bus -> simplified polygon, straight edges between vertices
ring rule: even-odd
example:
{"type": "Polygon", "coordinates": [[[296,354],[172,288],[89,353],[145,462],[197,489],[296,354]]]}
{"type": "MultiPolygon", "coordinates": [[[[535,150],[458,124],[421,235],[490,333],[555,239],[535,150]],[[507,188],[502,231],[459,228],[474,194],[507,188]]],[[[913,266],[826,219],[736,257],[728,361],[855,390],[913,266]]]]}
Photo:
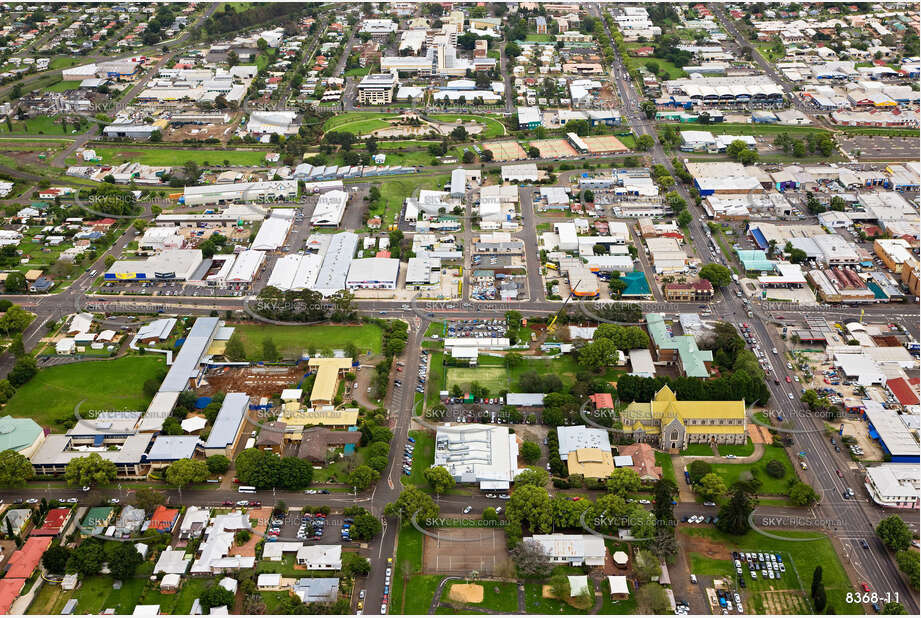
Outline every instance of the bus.
{"type": "Polygon", "coordinates": [[[247,486],[241,485],[238,489],[239,494],[240,493],[244,493],[255,494],[257,489],[253,486],[247,486]]]}

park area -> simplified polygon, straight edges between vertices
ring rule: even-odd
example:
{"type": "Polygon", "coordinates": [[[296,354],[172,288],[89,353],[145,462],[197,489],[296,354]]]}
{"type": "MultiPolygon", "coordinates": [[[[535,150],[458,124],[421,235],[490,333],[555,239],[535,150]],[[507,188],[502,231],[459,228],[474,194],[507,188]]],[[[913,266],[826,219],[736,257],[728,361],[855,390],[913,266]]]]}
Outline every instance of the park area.
{"type": "MultiPolygon", "coordinates": [[[[468,389],[475,382],[486,388],[494,395],[503,390],[515,390],[521,377],[526,373],[535,372],[539,375],[558,375],[564,386],[568,388],[575,384],[577,375],[585,370],[580,367],[573,355],[561,355],[551,359],[530,359],[526,357],[519,363],[511,367],[506,367],[504,357],[480,356],[477,367],[446,367],[446,389],[451,390],[456,384],[463,390],[468,389]]],[[[598,377],[608,381],[614,381],[622,371],[610,368],[598,377]]]]}
{"type": "MultiPolygon", "coordinates": [[[[178,593],[172,594],[162,593],[144,577],[138,577],[125,581],[120,581],[116,587],[113,577],[100,575],[83,578],[79,588],[73,591],[63,591],[59,586],[45,581],[26,613],[30,614],[57,615],[61,614],[64,606],[70,599],[77,599],[77,604],[74,614],[100,614],[107,609],[113,609],[115,614],[131,615],[137,605],[159,605],[162,614],[189,614],[195,601],[208,586],[214,584],[211,580],[199,578],[186,578],[178,593]]],[[[153,563],[148,563],[142,566],[153,567],[153,563]]]]}
{"type": "MultiPolygon", "coordinates": [[[[202,166],[221,165],[257,167],[266,165],[265,156],[267,152],[263,150],[248,149],[234,150],[211,150],[149,147],[145,148],[133,145],[129,148],[119,147],[94,147],[96,154],[104,164],[118,164],[130,161],[153,166],[179,166],[190,161],[202,166]]],[[[67,164],[78,164],[76,157],[68,157],[67,164]]]]}
{"type": "Polygon", "coordinates": [[[769,552],[781,555],[786,569],[779,579],[772,580],[760,578],[753,580],[749,577],[747,568],[743,568],[747,582],[747,588],[741,591],[747,614],[813,614],[806,586],[811,585],[814,570],[818,566],[822,566],[822,577],[827,595],[827,613],[862,613],[859,606],[846,603],[845,595],[853,590],[846,573],[828,537],[817,531],[782,531],[783,536],[798,540],[782,540],[768,537],[753,530],[741,536],[729,536],[713,528],[680,529],[681,543],[688,555],[691,571],[697,575],[721,577],[733,581],[737,578],[730,552],[769,552]]]}
{"type": "Polygon", "coordinates": [[[286,359],[295,359],[320,353],[328,356],[330,351],[343,350],[348,343],[353,343],[361,354],[380,353],[382,336],[380,328],[373,324],[349,325],[283,326],[263,324],[230,324],[235,330],[235,336],[241,337],[247,360],[254,361],[264,360],[262,350],[263,341],[269,338],[273,341],[282,357],[286,359]]]}
{"type": "Polygon", "coordinates": [[[41,369],[33,379],[18,389],[4,408],[3,413],[16,417],[28,417],[45,427],[53,428],[73,418],[75,406],[79,403],[84,414],[94,410],[116,411],[121,410],[144,412],[151,398],[144,394],[144,383],[151,379],[159,380],[165,372],[164,359],[159,356],[127,356],[118,359],[99,361],[89,361],[55,366],[41,369]]]}

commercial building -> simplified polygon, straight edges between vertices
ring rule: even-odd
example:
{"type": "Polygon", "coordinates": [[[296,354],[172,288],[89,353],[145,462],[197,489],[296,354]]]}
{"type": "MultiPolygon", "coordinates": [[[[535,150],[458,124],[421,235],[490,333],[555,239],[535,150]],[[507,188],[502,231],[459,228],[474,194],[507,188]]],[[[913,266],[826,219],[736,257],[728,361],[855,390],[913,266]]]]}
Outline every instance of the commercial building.
{"type": "Polygon", "coordinates": [[[358,96],[358,102],[363,105],[386,105],[392,103],[394,92],[399,83],[395,73],[379,73],[375,74],[369,74],[362,79],[357,86],[358,96]]]}
{"type": "Polygon", "coordinates": [[[623,412],[621,417],[625,434],[637,442],[650,442],[665,450],[684,450],[691,443],[714,444],[744,444],[747,440],[745,401],[678,401],[674,393],[668,386],[664,386],[656,394],[652,401],[647,403],[631,402],[623,412]]]}
{"type": "Polygon", "coordinates": [[[283,291],[300,291],[312,288],[315,282],[323,260],[322,255],[309,253],[304,255],[292,254],[283,256],[277,260],[271,274],[267,285],[283,291]]]}
{"type": "Polygon", "coordinates": [[[562,426],[557,428],[559,443],[558,453],[562,461],[568,461],[571,453],[578,450],[587,449],[599,450],[610,453],[611,449],[608,432],[602,429],[586,427],[584,424],[575,426],[562,426]]]}
{"type": "Polygon", "coordinates": [[[714,292],[713,285],[707,280],[703,279],[699,279],[689,283],[668,283],[664,287],[665,300],[671,302],[708,302],[713,299],[714,292]]]}
{"type": "Polygon", "coordinates": [[[580,475],[585,478],[600,479],[607,478],[614,470],[614,460],[611,451],[595,448],[582,448],[569,453],[567,460],[568,471],[570,476],[576,475],[580,475]]]}
{"type": "Polygon", "coordinates": [[[348,290],[361,289],[378,289],[395,290],[399,276],[400,260],[392,258],[376,258],[364,258],[352,260],[346,279],[346,286],[348,290]]]}
{"type": "Polygon", "coordinates": [[[117,260],[104,274],[104,279],[108,281],[122,281],[189,280],[195,273],[201,264],[203,259],[201,250],[195,249],[168,249],[158,254],[142,260],[117,260]]]}
{"type": "Polygon", "coordinates": [[[264,251],[249,249],[239,253],[233,263],[225,280],[227,283],[248,284],[252,282],[256,277],[261,267],[265,260],[266,253],[264,251]]]}
{"type": "Polygon", "coordinates": [[[180,204],[187,206],[232,204],[237,203],[255,202],[266,203],[294,201],[297,197],[298,186],[296,180],[282,180],[280,181],[264,181],[240,183],[219,184],[185,187],[183,196],[179,200],[180,204]]]}
{"type": "Polygon", "coordinates": [[[0,452],[11,450],[29,458],[37,450],[44,440],[45,436],[43,429],[34,420],[27,418],[15,418],[8,415],[0,418],[0,452]]]}
{"type": "Polygon", "coordinates": [[[518,121],[518,128],[530,130],[542,126],[542,115],[540,109],[537,107],[523,107],[519,106],[517,109],[518,121]]]}
{"type": "Polygon", "coordinates": [[[352,232],[343,232],[333,235],[330,239],[323,257],[323,261],[315,281],[313,289],[320,292],[326,297],[346,288],[346,281],[351,263],[358,247],[358,236],[352,232]]]}
{"type": "Polygon", "coordinates": [[[506,165],[501,166],[501,174],[503,182],[537,182],[540,177],[540,173],[535,163],[524,163],[526,164],[506,165]]]}
{"type": "Polygon", "coordinates": [[[251,246],[251,250],[266,251],[275,251],[285,244],[286,239],[294,221],[294,214],[293,209],[272,210],[270,216],[261,225],[251,246]]]}
{"type": "Polygon", "coordinates": [[[868,424],[868,433],[871,438],[877,440],[884,453],[889,456],[891,462],[901,464],[912,464],[917,465],[921,459],[919,444],[911,428],[906,424],[907,418],[903,418],[903,415],[894,410],[883,408],[880,404],[873,405],[874,402],[864,401],[865,407],[864,415],[868,424]]]}
{"type": "Polygon", "coordinates": [[[477,424],[456,426],[445,424],[437,429],[435,444],[434,465],[445,467],[458,483],[478,483],[481,490],[508,490],[518,470],[517,466],[518,448],[515,435],[509,433],[508,428],[477,424]]]}
{"type": "Polygon", "coordinates": [[[677,239],[669,237],[657,237],[655,238],[647,238],[645,241],[650,257],[656,273],[684,272],[687,268],[688,258],[677,239]]]}
{"type": "Polygon", "coordinates": [[[891,463],[885,463],[866,467],[865,486],[870,496],[876,504],[885,508],[918,509],[921,498],[921,478],[917,464],[891,463]]]}
{"type": "Polygon", "coordinates": [[[297,119],[297,112],[289,111],[253,111],[250,116],[246,126],[246,131],[252,135],[294,135],[298,133],[299,128],[296,123],[297,119]]]}

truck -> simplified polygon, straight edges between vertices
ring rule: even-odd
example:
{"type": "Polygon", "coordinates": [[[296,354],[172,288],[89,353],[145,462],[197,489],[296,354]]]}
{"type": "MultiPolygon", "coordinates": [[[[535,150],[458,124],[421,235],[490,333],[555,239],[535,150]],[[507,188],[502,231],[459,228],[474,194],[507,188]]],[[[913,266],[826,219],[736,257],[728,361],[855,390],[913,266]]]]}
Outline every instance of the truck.
{"type": "Polygon", "coordinates": [[[737,274],[732,274],[732,280],[737,283],[739,282],[739,278],[737,274]]]}

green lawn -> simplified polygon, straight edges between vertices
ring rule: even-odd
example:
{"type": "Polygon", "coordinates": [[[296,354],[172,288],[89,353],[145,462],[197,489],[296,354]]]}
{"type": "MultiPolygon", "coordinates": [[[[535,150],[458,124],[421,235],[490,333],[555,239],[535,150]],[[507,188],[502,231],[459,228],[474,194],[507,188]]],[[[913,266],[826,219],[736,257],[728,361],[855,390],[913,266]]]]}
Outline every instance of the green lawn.
{"type": "MultiPolygon", "coordinates": [[[[429,610],[427,605],[420,611],[411,611],[411,607],[419,601],[412,601],[412,594],[416,592],[414,587],[410,586],[411,578],[422,571],[423,534],[407,523],[400,528],[396,553],[394,557],[390,613],[416,613],[425,614],[429,610]],[[404,585],[408,596],[407,607],[403,607],[404,585]]],[[[434,587],[428,597],[428,602],[432,600],[434,592],[434,587]]]]}
{"type": "Polygon", "coordinates": [[[525,41],[530,42],[552,42],[552,37],[548,34],[537,34],[531,33],[526,35],[525,41]]]}
{"type": "MultiPolygon", "coordinates": [[[[552,598],[544,598],[542,594],[542,586],[547,583],[548,580],[525,580],[525,595],[526,613],[531,614],[584,614],[588,612],[575,607],[565,602],[552,598]]],[[[558,566],[553,569],[552,574],[575,575],[581,575],[585,572],[581,568],[566,566],[558,566]]],[[[589,587],[594,592],[593,581],[588,579],[589,587]]]]}
{"type": "Polygon", "coordinates": [[[506,134],[505,126],[497,120],[485,115],[442,114],[429,115],[430,119],[442,122],[454,122],[460,119],[464,121],[474,121],[485,125],[484,131],[477,135],[477,139],[488,139],[504,135],[506,134]]]}
{"type": "Polygon", "coordinates": [[[54,70],[68,68],[81,64],[84,59],[80,57],[66,56],[58,56],[53,58],[49,66],[49,70],[54,70]]]}
{"type": "Polygon", "coordinates": [[[463,390],[468,390],[471,384],[475,382],[488,389],[492,394],[508,388],[508,382],[507,371],[501,367],[447,367],[447,390],[451,390],[455,384],[463,390]]]}
{"type": "Polygon", "coordinates": [[[286,358],[299,358],[308,352],[311,346],[318,352],[341,349],[349,342],[354,343],[362,355],[370,351],[376,355],[381,349],[382,334],[380,328],[372,324],[348,326],[321,325],[313,326],[278,326],[263,324],[233,324],[235,334],[239,334],[243,342],[247,358],[254,361],[262,360],[262,341],[268,337],[273,340],[282,356],[286,358]]]}
{"type": "Polygon", "coordinates": [[[370,205],[369,214],[382,216],[384,230],[389,224],[395,223],[406,197],[417,194],[417,190],[425,189],[440,190],[450,179],[450,175],[444,174],[432,176],[417,179],[413,178],[392,178],[381,183],[380,187],[381,197],[379,201],[370,205]]]}
{"type": "Polygon", "coordinates": [[[378,144],[378,150],[398,150],[402,148],[427,148],[429,145],[441,143],[434,140],[395,140],[391,141],[387,141],[380,141],[378,144]]]}
{"type": "Polygon", "coordinates": [[[746,457],[752,455],[754,451],[754,447],[749,437],[745,445],[737,445],[725,444],[718,445],[718,453],[723,456],[728,455],[734,455],[738,457],[746,457]]]}
{"type": "Polygon", "coordinates": [[[69,135],[73,129],[78,128],[74,123],[68,122],[66,131],[62,125],[59,117],[55,116],[42,116],[37,118],[20,121],[12,122],[13,131],[9,131],[6,123],[0,123],[0,133],[46,134],[47,135],[69,135]]]}
{"type": "Polygon", "coordinates": [[[696,443],[694,444],[689,444],[687,448],[679,453],[683,456],[713,456],[713,451],[709,444],[702,444],[696,443]]]}
{"type": "Polygon", "coordinates": [[[917,129],[880,128],[870,127],[847,127],[841,126],[836,129],[847,134],[871,135],[888,136],[911,137],[917,137],[921,136],[921,132],[917,129]]]}
{"type": "Polygon", "coordinates": [[[428,484],[423,475],[424,471],[433,465],[434,461],[434,435],[427,431],[416,430],[409,432],[409,436],[416,440],[411,471],[411,475],[402,477],[405,485],[412,485],[424,489],[428,489],[428,484]]]}
{"type": "Polygon", "coordinates": [[[119,359],[104,361],[92,361],[55,366],[43,369],[29,382],[18,389],[11,400],[4,406],[3,413],[18,417],[30,417],[43,426],[52,427],[64,420],[73,418],[74,407],[82,401],[81,410],[84,415],[92,410],[101,411],[129,410],[143,412],[151,400],[143,394],[143,385],[146,380],[158,377],[166,368],[161,356],[128,356],[119,359]]]}
{"type": "Polygon", "coordinates": [[[655,463],[662,468],[662,475],[663,479],[670,480],[677,483],[676,476],[671,456],[667,453],[657,451],[654,453],[655,457],[655,463]]]}
{"type": "Polygon", "coordinates": [[[377,129],[388,127],[390,123],[386,122],[386,118],[392,118],[397,116],[396,114],[372,112],[351,112],[335,116],[329,119],[324,123],[323,128],[324,132],[332,131],[353,133],[358,135],[368,133],[377,129]]]}
{"type": "Polygon", "coordinates": [[[764,454],[760,460],[752,464],[730,463],[724,463],[712,464],[712,471],[722,477],[727,486],[731,486],[749,471],[762,481],[762,485],[758,492],[759,495],[787,495],[790,481],[795,478],[792,464],[784,448],[766,444],[764,454]],[[766,463],[772,459],[776,459],[784,465],[785,473],[783,477],[779,479],[770,476],[765,472],[766,463]]]}
{"type": "Polygon", "coordinates": [[[503,582],[474,580],[470,582],[449,582],[444,588],[441,599],[444,602],[455,604],[459,607],[483,608],[506,614],[516,613],[518,609],[517,596],[517,584],[513,582],[503,582]],[[484,597],[482,603],[467,603],[463,604],[450,599],[450,588],[457,583],[467,583],[478,584],[483,587],[484,597]]]}
{"type": "Polygon", "coordinates": [[[63,92],[79,88],[81,82],[77,80],[64,80],[43,89],[47,92],[63,92]]]}
{"type": "MultiPolygon", "coordinates": [[[[514,367],[506,368],[501,358],[482,356],[478,359],[479,367],[452,367],[447,369],[447,383],[446,388],[450,390],[455,383],[464,388],[475,380],[492,392],[497,393],[501,390],[514,388],[523,374],[533,371],[539,375],[554,374],[560,377],[564,385],[571,387],[576,382],[576,375],[581,371],[573,355],[562,355],[549,359],[539,359],[527,358],[520,364],[514,367]]],[[[623,371],[609,367],[600,377],[608,381],[613,381],[623,371]]]]}
{"type": "Polygon", "coordinates": [[[645,68],[647,64],[651,62],[657,64],[659,68],[658,73],[659,79],[678,79],[687,76],[686,72],[672,63],[664,59],[648,57],[648,58],[629,56],[626,59],[628,70],[632,71],[641,68],[645,68]]]}
{"type": "MultiPolygon", "coordinates": [[[[223,165],[226,160],[229,165],[240,166],[266,166],[265,157],[267,151],[257,150],[205,150],[191,149],[147,148],[140,145],[133,145],[125,147],[92,147],[105,164],[117,164],[130,161],[153,166],[161,166],[180,165],[191,160],[201,166],[217,165],[223,165]]],[[[70,157],[68,163],[76,163],[76,158],[70,157]]]]}
{"type": "Polygon", "coordinates": [[[825,129],[807,126],[794,126],[763,124],[721,123],[714,124],[680,123],[681,130],[705,130],[715,134],[758,135],[773,135],[787,133],[794,137],[802,137],[809,133],[826,134],[830,133],[825,129]]]}
{"type": "Polygon", "coordinates": [[[429,373],[428,381],[426,387],[426,406],[431,407],[437,404],[440,399],[440,391],[444,389],[444,371],[443,362],[444,352],[440,351],[434,351],[430,354],[429,373]]]}
{"type": "Polygon", "coordinates": [[[368,75],[371,71],[373,67],[371,66],[367,66],[365,67],[359,67],[345,71],[344,75],[347,77],[357,77],[364,76],[368,75]]]}
{"type": "MultiPolygon", "coordinates": [[[[743,595],[748,605],[747,613],[766,614],[762,591],[791,589],[789,613],[810,614],[811,609],[804,589],[810,585],[815,567],[822,566],[829,608],[833,607],[837,613],[863,613],[860,606],[845,604],[845,594],[853,591],[843,567],[829,539],[825,537],[812,541],[786,541],[770,538],[753,530],[739,537],[727,535],[713,528],[681,529],[684,534],[712,539],[724,545],[727,551],[768,551],[781,554],[787,571],[781,580],[747,579],[748,587],[743,595]],[[802,596],[796,596],[795,590],[804,591],[802,596]]],[[[728,553],[726,560],[710,559],[691,553],[691,568],[696,574],[733,575],[728,553]]],[[[784,531],[782,535],[792,537],[813,538],[819,536],[816,531],[784,531]]]]}
{"type": "Polygon", "coordinates": [[[396,613],[418,615],[424,615],[428,613],[432,601],[436,590],[439,583],[443,577],[442,575],[415,575],[410,578],[406,585],[405,598],[405,602],[402,611],[397,607],[395,599],[390,613],[396,613]]]}

